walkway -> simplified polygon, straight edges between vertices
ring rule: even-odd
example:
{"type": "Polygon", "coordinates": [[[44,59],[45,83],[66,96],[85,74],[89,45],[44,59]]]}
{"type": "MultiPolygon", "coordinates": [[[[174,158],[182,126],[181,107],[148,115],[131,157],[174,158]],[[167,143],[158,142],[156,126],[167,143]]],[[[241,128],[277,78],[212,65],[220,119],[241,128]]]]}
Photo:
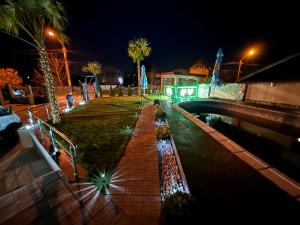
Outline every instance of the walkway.
{"type": "Polygon", "coordinates": [[[101,195],[90,183],[68,184],[61,172],[51,172],[33,180],[32,182],[12,192],[0,197],[0,224],[41,224],[45,225],[50,224],[81,224],[134,225],[159,224],[159,219],[161,202],[160,197],[160,186],[158,160],[156,146],[156,142],[153,104],[144,107],[137,123],[134,134],[128,144],[124,156],[121,160],[117,169],[118,173],[112,183],[111,193],[107,195],[101,195]]]}
{"type": "MultiPolygon", "coordinates": [[[[163,101],[163,107],[167,114],[167,118],[172,130],[172,134],[177,148],[190,190],[198,203],[199,210],[206,210],[210,209],[235,211],[241,212],[245,209],[251,210],[251,217],[257,217],[267,210],[284,211],[290,210],[289,216],[296,216],[295,211],[300,209],[299,203],[257,172],[244,162],[235,156],[208,134],[190,121],[172,107],[167,101],[163,101]]],[[[280,214],[272,214],[273,217],[280,216],[280,214]]]]}
{"type": "Polygon", "coordinates": [[[135,131],[126,148],[124,157],[121,160],[116,171],[120,171],[121,176],[117,179],[121,180],[115,184],[121,187],[120,189],[113,192],[113,199],[125,213],[129,216],[131,223],[139,225],[146,224],[152,225],[159,224],[160,209],[161,205],[160,190],[159,168],[158,157],[156,146],[156,141],[154,117],[154,107],[153,104],[147,105],[143,108],[139,119],[136,126],[135,131]]]}

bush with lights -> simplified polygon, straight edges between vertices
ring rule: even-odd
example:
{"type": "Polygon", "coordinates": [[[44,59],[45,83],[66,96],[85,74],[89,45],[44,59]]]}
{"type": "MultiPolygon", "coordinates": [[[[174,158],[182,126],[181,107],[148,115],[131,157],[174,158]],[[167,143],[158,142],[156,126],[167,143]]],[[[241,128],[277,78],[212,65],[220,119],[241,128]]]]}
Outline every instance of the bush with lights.
{"type": "Polygon", "coordinates": [[[126,136],[130,136],[129,137],[133,134],[134,129],[132,127],[128,126],[126,126],[126,127],[121,129],[121,134],[126,136]]]}
{"type": "Polygon", "coordinates": [[[165,121],[166,119],[166,113],[161,109],[160,105],[155,105],[155,120],[157,121],[162,120],[160,121],[165,121]]]}
{"type": "Polygon", "coordinates": [[[99,190],[101,194],[107,194],[112,178],[112,173],[108,172],[97,172],[99,173],[92,174],[90,178],[91,183],[99,190]]]}
{"type": "Polygon", "coordinates": [[[171,130],[169,126],[165,125],[161,126],[158,126],[156,129],[156,133],[157,137],[161,139],[165,139],[169,138],[171,134],[171,130]]]}

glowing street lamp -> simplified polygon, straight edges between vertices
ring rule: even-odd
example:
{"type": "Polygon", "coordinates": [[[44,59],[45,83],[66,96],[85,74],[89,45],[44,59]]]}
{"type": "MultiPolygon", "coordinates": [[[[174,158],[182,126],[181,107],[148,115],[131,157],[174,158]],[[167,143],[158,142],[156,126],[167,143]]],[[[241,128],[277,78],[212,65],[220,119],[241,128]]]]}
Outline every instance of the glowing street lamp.
{"type": "Polygon", "coordinates": [[[241,67],[242,64],[244,59],[248,56],[251,56],[255,54],[255,50],[253,48],[251,49],[240,59],[239,64],[237,78],[237,82],[239,79],[241,67]]]}
{"type": "Polygon", "coordinates": [[[69,68],[68,64],[67,53],[67,49],[66,49],[64,44],[60,39],[57,34],[50,30],[49,31],[48,29],[47,34],[52,37],[56,37],[58,41],[59,41],[62,46],[62,48],[64,59],[65,66],[67,77],[69,90],[71,91],[72,90],[72,86],[71,81],[69,68]]]}

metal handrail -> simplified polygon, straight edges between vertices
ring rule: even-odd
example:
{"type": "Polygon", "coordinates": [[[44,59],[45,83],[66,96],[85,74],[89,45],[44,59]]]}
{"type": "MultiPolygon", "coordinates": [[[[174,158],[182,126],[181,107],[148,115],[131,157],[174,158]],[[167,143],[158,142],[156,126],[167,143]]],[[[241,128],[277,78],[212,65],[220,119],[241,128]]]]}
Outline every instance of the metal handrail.
{"type": "MultiPolygon", "coordinates": [[[[77,181],[79,179],[76,165],[76,161],[75,157],[77,156],[77,146],[64,134],[48,123],[43,120],[37,115],[29,108],[28,109],[28,118],[29,122],[32,126],[32,131],[36,128],[38,129],[41,134],[43,139],[43,137],[44,133],[41,124],[45,125],[49,130],[48,132],[46,129],[48,135],[50,139],[50,143],[51,143],[54,149],[54,155],[58,152],[56,146],[56,142],[71,158],[71,162],[67,159],[73,167],[74,171],[74,176],[77,181]],[[65,147],[57,140],[55,140],[55,138],[53,134],[53,132],[55,133],[66,142],[69,146],[69,150],[65,147]],[[35,123],[34,121],[35,118],[35,123]]],[[[32,133],[34,135],[35,135],[33,131],[32,133]]]]}
{"type": "Polygon", "coordinates": [[[62,133],[54,127],[48,123],[44,121],[33,112],[32,112],[30,108],[29,107],[28,111],[37,118],[44,124],[49,128],[59,135],[61,137],[71,145],[74,147],[76,147],[76,146],[66,135],[62,133]]]}

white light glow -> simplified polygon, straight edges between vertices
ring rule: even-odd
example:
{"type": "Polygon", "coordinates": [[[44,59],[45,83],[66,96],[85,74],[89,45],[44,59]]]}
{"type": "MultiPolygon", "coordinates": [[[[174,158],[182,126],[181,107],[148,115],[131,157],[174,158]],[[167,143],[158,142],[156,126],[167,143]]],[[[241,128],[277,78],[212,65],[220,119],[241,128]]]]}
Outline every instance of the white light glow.
{"type": "Polygon", "coordinates": [[[180,90],[180,96],[185,96],[187,92],[187,89],[183,88],[180,90]]]}
{"type": "Polygon", "coordinates": [[[80,100],[79,105],[83,105],[87,103],[85,101],[81,101],[80,100]]]}
{"type": "Polygon", "coordinates": [[[299,141],[297,142],[300,142],[300,138],[296,139],[299,141]]]}
{"type": "Polygon", "coordinates": [[[25,129],[30,130],[33,126],[34,125],[25,125],[25,129]]]}
{"type": "Polygon", "coordinates": [[[118,77],[118,80],[121,85],[123,84],[123,78],[122,77],[118,77]]]}
{"type": "Polygon", "coordinates": [[[71,110],[69,108],[65,108],[63,111],[65,112],[69,112],[71,110]]]}
{"type": "Polygon", "coordinates": [[[194,89],[193,88],[189,88],[187,91],[189,96],[190,96],[194,94],[194,89]]]}
{"type": "Polygon", "coordinates": [[[166,94],[168,95],[172,95],[172,88],[168,87],[166,89],[166,94]]]}

